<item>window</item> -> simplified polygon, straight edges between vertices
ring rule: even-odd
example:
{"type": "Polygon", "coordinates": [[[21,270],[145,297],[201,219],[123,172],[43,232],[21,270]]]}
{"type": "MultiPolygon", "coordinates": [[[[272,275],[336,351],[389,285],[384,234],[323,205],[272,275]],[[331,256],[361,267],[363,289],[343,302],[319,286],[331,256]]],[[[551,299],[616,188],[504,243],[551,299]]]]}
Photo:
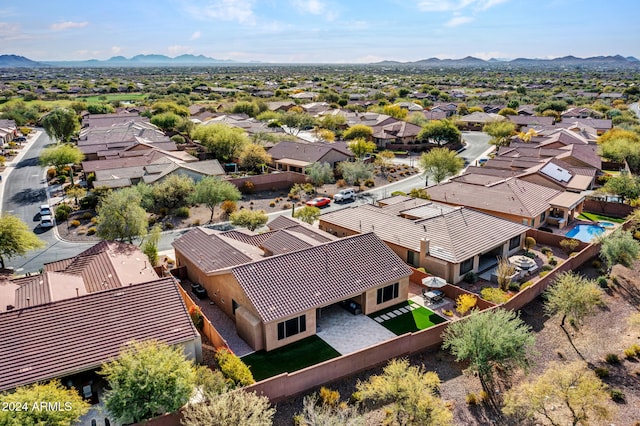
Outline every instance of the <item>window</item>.
{"type": "Polygon", "coordinates": [[[546,211],[545,211],[541,213],[540,218],[540,223],[542,224],[544,222],[546,215],[546,211]]]}
{"type": "Polygon", "coordinates": [[[399,296],[399,283],[395,283],[382,288],[377,289],[377,304],[380,304],[396,298],[399,296]]]}
{"type": "Polygon", "coordinates": [[[460,275],[463,275],[469,272],[473,269],[474,262],[474,258],[473,257],[463,261],[460,265],[460,275]]]}
{"type": "Polygon", "coordinates": [[[522,220],[522,224],[525,225],[529,225],[529,220],[525,218],[523,219],[522,220]]]}
{"type": "Polygon", "coordinates": [[[236,309],[237,309],[239,305],[238,304],[233,298],[232,301],[232,311],[233,315],[235,315],[236,309]]]}
{"type": "Polygon", "coordinates": [[[278,323],[278,340],[282,340],[295,335],[306,331],[306,316],[302,314],[302,316],[294,318],[278,323]]]}
{"type": "Polygon", "coordinates": [[[521,235],[518,235],[518,236],[511,238],[509,242],[509,250],[512,250],[520,246],[521,240],[521,235]]]}
{"type": "Polygon", "coordinates": [[[419,266],[418,261],[419,263],[419,253],[411,250],[408,250],[407,263],[415,267],[419,266]]]}

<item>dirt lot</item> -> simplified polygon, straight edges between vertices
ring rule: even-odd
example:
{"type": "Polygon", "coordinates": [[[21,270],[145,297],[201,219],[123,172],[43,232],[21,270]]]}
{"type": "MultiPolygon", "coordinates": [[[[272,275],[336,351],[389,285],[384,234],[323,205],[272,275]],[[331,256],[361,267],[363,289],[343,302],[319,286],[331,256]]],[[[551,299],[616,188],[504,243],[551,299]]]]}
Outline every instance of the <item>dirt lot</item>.
{"type": "MultiPolygon", "coordinates": [[[[607,367],[611,374],[603,381],[612,388],[619,389],[625,394],[625,402],[618,404],[614,418],[604,424],[632,426],[640,423],[640,363],[636,360],[624,360],[623,350],[634,343],[640,344],[640,330],[631,330],[626,318],[640,310],[640,261],[632,269],[616,266],[612,272],[618,283],[604,295],[605,306],[594,315],[587,318],[581,328],[573,330],[572,335],[575,346],[592,368],[607,367]],[[609,365],[603,360],[608,353],[616,353],[622,361],[619,365],[609,365]]],[[[482,389],[478,379],[464,372],[465,366],[455,362],[449,353],[433,350],[410,356],[412,364],[422,364],[429,370],[437,372],[442,381],[441,397],[452,404],[454,413],[454,424],[459,425],[507,425],[506,419],[500,418],[481,406],[470,406],[464,401],[468,393],[477,393],[482,389]]],[[[560,318],[544,316],[542,301],[538,299],[521,311],[521,318],[531,326],[536,336],[536,345],[531,357],[534,363],[530,373],[530,377],[540,374],[551,361],[570,362],[580,359],[560,327],[560,318]]],[[[301,410],[303,395],[277,404],[276,425],[292,425],[292,416],[301,410]]],[[[338,389],[344,401],[355,391],[356,380],[366,380],[370,375],[380,373],[381,368],[368,370],[328,385],[332,389],[338,389]]],[[[368,424],[378,424],[383,416],[381,409],[367,414],[368,424]]],[[[512,381],[516,383],[524,377],[514,377],[512,381]]],[[[593,274],[589,267],[584,273],[593,274]]]]}

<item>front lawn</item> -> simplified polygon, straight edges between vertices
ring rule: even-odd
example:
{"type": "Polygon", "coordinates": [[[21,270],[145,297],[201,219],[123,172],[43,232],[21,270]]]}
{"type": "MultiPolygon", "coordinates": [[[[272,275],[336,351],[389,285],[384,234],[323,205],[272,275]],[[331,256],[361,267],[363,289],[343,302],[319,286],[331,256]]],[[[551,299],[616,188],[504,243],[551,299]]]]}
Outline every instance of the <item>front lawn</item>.
{"type": "Polygon", "coordinates": [[[582,212],[578,217],[578,219],[594,221],[598,222],[599,221],[604,221],[616,223],[624,223],[625,219],[617,218],[598,214],[594,213],[582,212]]]}
{"type": "Polygon", "coordinates": [[[410,332],[415,332],[432,327],[445,321],[443,318],[431,311],[411,301],[410,301],[393,306],[393,307],[368,315],[374,319],[383,314],[394,311],[402,307],[406,307],[410,304],[418,307],[407,313],[402,314],[384,321],[380,324],[398,336],[410,332]]]}
{"type": "Polygon", "coordinates": [[[338,352],[320,338],[315,335],[277,349],[267,352],[263,350],[242,357],[242,361],[248,365],[256,381],[258,381],[286,372],[293,372],[319,363],[340,356],[338,352]]]}

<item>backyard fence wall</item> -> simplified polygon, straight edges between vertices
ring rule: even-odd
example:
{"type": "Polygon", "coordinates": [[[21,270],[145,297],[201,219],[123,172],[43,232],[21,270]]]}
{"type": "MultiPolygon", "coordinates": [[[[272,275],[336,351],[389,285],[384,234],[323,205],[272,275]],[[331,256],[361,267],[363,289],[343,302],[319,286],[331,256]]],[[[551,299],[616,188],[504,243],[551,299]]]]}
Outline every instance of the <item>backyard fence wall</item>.
{"type": "Polygon", "coordinates": [[[606,215],[619,218],[623,218],[627,216],[635,210],[635,208],[627,204],[601,201],[592,199],[585,199],[584,206],[584,211],[606,215]]]}
{"type": "MultiPolygon", "coordinates": [[[[230,350],[231,350],[225,339],[222,337],[211,323],[207,317],[203,315],[203,326],[200,332],[206,337],[216,349],[224,348],[230,350]]],[[[197,305],[184,290],[181,286],[177,285],[178,288],[188,310],[193,306],[197,306],[197,305]]]]}
{"type": "Polygon", "coordinates": [[[244,177],[227,179],[229,182],[242,189],[243,184],[249,181],[253,183],[255,191],[272,190],[277,190],[288,189],[296,183],[305,183],[307,180],[307,176],[300,173],[287,171],[283,172],[273,173],[268,174],[248,176],[244,177]]]}
{"type": "MultiPolygon", "coordinates": [[[[538,245],[545,246],[549,246],[560,247],[560,241],[571,238],[563,235],[555,234],[539,230],[540,229],[531,229],[526,232],[527,237],[533,237],[538,245]]],[[[590,244],[579,240],[579,244],[576,249],[576,251],[581,251],[590,244]]]]}

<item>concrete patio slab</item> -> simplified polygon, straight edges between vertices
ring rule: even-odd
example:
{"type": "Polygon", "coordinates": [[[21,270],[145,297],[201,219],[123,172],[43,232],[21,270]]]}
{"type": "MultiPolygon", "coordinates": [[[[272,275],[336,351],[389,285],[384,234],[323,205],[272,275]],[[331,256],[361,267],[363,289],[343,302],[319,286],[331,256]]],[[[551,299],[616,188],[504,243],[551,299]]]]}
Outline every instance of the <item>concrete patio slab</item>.
{"type": "Polygon", "coordinates": [[[335,349],[342,355],[348,354],[370,346],[396,337],[396,335],[372,319],[365,315],[354,315],[338,306],[333,306],[323,309],[321,318],[317,322],[319,330],[316,334],[335,349]]]}

